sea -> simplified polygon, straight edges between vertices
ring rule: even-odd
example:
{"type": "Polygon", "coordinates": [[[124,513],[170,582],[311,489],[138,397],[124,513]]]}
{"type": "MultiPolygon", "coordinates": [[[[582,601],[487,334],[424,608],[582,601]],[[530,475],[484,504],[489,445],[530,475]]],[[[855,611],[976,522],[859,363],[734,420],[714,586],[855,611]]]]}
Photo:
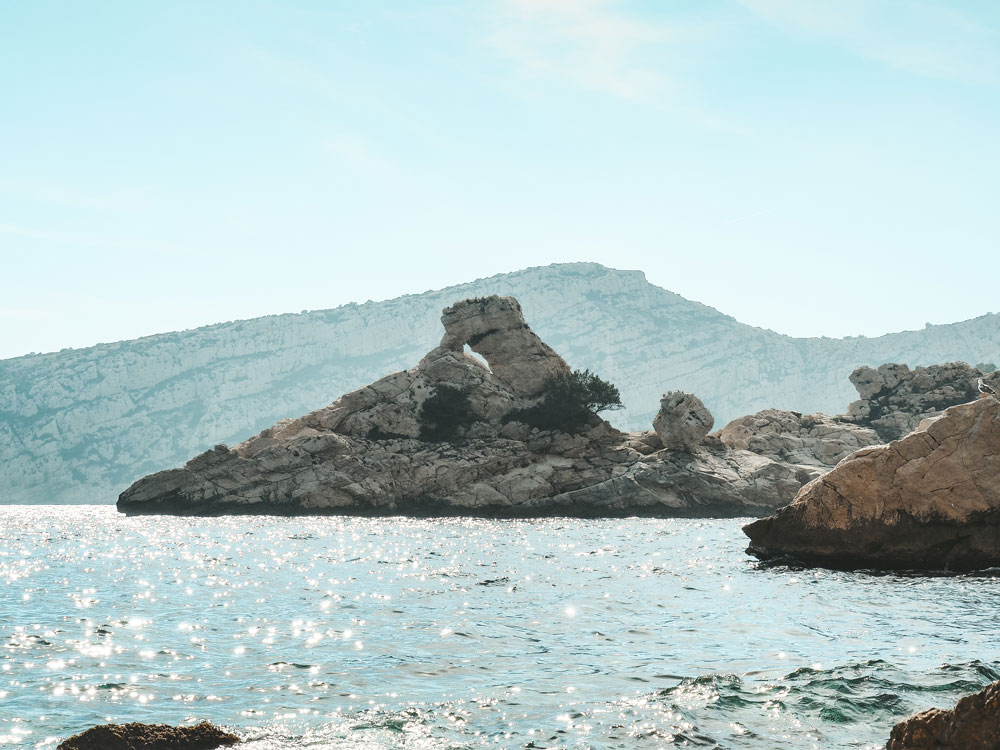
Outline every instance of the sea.
{"type": "Polygon", "coordinates": [[[1000,677],[999,571],[963,576],[884,575],[763,565],[747,555],[741,520],[619,519],[512,520],[304,517],[124,517],[108,506],[2,506],[0,518],[0,745],[43,749],[98,723],[136,721],[179,725],[208,720],[239,734],[248,750],[279,748],[731,748],[790,749],[881,748],[896,721],[930,706],[946,707],[1000,677]]]}

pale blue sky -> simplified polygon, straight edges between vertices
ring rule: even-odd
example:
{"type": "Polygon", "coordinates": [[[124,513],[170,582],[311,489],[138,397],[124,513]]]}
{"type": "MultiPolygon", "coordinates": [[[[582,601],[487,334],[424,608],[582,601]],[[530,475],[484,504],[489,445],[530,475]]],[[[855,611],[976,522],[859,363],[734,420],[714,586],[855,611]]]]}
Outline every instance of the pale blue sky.
{"type": "Polygon", "coordinates": [[[0,0],[0,357],[86,345],[232,319],[393,297],[534,265],[582,260],[645,271],[650,281],[751,323],[796,335],[876,334],[1000,311],[1000,138],[1000,3],[863,0],[662,0],[658,2],[555,0],[180,2],[0,0]]]}

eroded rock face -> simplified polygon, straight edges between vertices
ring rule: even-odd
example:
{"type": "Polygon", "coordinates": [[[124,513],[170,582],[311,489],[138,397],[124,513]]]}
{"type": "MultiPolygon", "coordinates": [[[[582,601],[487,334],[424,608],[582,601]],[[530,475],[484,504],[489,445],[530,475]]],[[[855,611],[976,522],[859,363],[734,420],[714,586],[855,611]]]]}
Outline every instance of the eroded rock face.
{"type": "Polygon", "coordinates": [[[653,426],[663,445],[666,449],[690,451],[694,449],[710,431],[715,419],[697,396],[679,391],[671,391],[662,397],[659,410],[653,422],[653,426]]]}
{"type": "Polygon", "coordinates": [[[851,404],[843,420],[874,429],[884,443],[897,439],[916,429],[921,420],[938,415],[945,409],[978,398],[976,383],[978,378],[986,377],[989,382],[996,383],[999,379],[961,361],[910,369],[906,364],[886,363],[877,368],[859,367],[851,374],[850,379],[858,391],[860,399],[851,404]]]}
{"type": "Polygon", "coordinates": [[[1000,403],[992,399],[979,399],[947,409],[940,417],[924,420],[917,431],[887,445],[865,448],[849,456],[828,473],[804,486],[790,506],[743,528],[751,540],[748,552],[764,559],[786,556],[808,563],[838,567],[859,567],[938,570],[970,570],[1000,565],[1000,403]]]}
{"type": "Polygon", "coordinates": [[[520,304],[514,298],[494,295],[459,302],[445,309],[442,315],[442,322],[446,331],[441,343],[441,348],[461,353],[465,344],[485,359],[494,375],[518,395],[524,397],[538,397],[547,379],[570,372],[565,361],[533,332],[524,320],[520,304]]]}
{"type": "Polygon", "coordinates": [[[201,514],[237,513],[448,514],[504,516],[650,514],[684,516],[760,515],[788,502],[812,473],[704,437],[711,425],[711,416],[697,398],[682,393],[658,418],[658,432],[620,433],[598,417],[580,434],[539,430],[507,417],[536,403],[546,378],[569,370],[565,362],[534,335],[523,321],[516,300],[496,297],[455,304],[444,311],[445,339],[412,369],[390,375],[303,417],[280,422],[233,448],[221,445],[192,459],[183,468],[160,472],[139,480],[120,496],[118,506],[123,512],[201,514]],[[444,415],[427,431],[429,406],[447,396],[436,412],[444,415]],[[462,351],[465,343],[488,359],[489,370],[462,351]],[[662,441],[663,434],[672,436],[673,449],[662,441]]]}
{"type": "Polygon", "coordinates": [[[750,451],[783,462],[826,469],[835,465],[844,458],[860,448],[880,444],[883,440],[872,430],[821,414],[804,415],[798,412],[768,409],[732,421],[715,435],[730,448],[750,451]]]}
{"type": "Polygon", "coordinates": [[[1000,750],[1000,682],[994,682],[978,693],[962,698],[952,710],[931,709],[914,715],[895,726],[892,730],[886,750],[1000,750]]]}
{"type": "Polygon", "coordinates": [[[156,750],[211,750],[215,748],[234,745],[240,742],[239,738],[207,722],[203,722],[197,725],[188,727],[174,727],[169,725],[133,723],[100,725],[73,736],[58,745],[57,750],[156,750]]]}

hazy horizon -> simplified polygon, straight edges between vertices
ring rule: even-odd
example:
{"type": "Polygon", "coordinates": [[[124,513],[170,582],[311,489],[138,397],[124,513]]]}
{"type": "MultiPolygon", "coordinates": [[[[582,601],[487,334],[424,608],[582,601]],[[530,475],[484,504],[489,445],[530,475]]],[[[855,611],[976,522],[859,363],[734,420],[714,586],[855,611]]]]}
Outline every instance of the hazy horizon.
{"type": "Polygon", "coordinates": [[[6,105],[0,128],[0,358],[133,338],[237,319],[395,297],[555,262],[587,261],[643,270],[650,282],[747,323],[793,336],[868,336],[979,317],[997,307],[995,176],[1000,170],[1000,7],[995,4],[819,0],[806,6],[785,0],[721,0],[664,4],[639,0],[496,0],[366,5],[315,1],[73,5],[43,0],[4,8],[0,17],[0,89],[6,105]]]}

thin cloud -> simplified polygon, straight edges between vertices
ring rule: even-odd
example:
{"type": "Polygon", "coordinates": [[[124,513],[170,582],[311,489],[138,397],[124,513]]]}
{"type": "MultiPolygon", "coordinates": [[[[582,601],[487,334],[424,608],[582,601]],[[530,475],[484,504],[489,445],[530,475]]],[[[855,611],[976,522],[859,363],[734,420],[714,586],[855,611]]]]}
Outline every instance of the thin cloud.
{"type": "Polygon", "coordinates": [[[846,47],[856,54],[908,73],[936,79],[979,85],[996,85],[1000,80],[1000,32],[992,25],[946,4],[931,4],[909,0],[815,0],[805,3],[800,0],[737,0],[741,5],[771,23],[815,35],[846,47]]]}
{"type": "Polygon", "coordinates": [[[493,48],[514,61],[526,76],[540,78],[556,78],[578,86],[630,99],[651,98],[670,86],[670,82],[665,75],[642,60],[642,55],[649,48],[670,41],[672,35],[666,27],[636,20],[625,14],[618,3],[608,0],[502,0],[500,13],[494,18],[494,29],[490,39],[493,48]]]}

